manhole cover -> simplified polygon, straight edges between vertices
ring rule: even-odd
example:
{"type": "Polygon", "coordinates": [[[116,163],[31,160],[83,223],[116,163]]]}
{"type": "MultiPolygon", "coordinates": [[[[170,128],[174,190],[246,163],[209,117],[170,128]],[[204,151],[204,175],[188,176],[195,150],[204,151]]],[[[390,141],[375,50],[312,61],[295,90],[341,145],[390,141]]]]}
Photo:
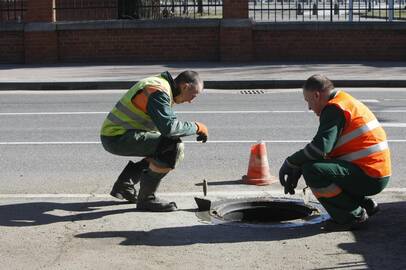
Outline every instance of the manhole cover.
{"type": "Polygon", "coordinates": [[[223,201],[212,202],[212,206],[209,211],[198,212],[197,215],[203,222],[208,222],[213,224],[217,224],[247,226],[259,226],[292,227],[319,223],[327,219],[328,215],[322,207],[317,203],[311,202],[305,205],[301,200],[278,198],[251,198],[247,199],[221,200],[223,201]]]}

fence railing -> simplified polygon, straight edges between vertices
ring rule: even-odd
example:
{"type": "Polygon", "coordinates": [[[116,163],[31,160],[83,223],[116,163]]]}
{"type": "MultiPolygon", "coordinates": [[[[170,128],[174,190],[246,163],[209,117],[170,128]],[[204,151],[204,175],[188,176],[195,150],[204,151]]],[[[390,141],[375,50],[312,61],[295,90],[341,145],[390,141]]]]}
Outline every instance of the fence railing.
{"type": "Polygon", "coordinates": [[[222,0],[56,0],[55,5],[56,20],[60,21],[67,20],[92,20],[115,19],[135,19],[190,18],[196,19],[201,18],[221,18],[223,5],[222,0]]]}
{"type": "Polygon", "coordinates": [[[249,0],[249,16],[256,21],[284,22],[289,21],[328,21],[332,22],[349,21],[353,22],[362,21],[406,21],[406,0],[264,0],[260,1],[256,0],[249,0]]]}
{"type": "Polygon", "coordinates": [[[0,22],[9,21],[15,21],[19,22],[23,21],[26,10],[26,5],[25,0],[0,0],[0,22]]]}

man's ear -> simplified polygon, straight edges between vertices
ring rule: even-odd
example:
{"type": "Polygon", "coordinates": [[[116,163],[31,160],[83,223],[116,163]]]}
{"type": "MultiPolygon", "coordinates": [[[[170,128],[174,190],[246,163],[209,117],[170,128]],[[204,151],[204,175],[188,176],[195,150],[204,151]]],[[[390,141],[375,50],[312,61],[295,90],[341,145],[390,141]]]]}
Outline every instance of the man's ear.
{"type": "Polygon", "coordinates": [[[179,88],[181,91],[182,93],[183,89],[187,88],[187,83],[186,82],[182,82],[181,84],[180,82],[179,88]]]}
{"type": "Polygon", "coordinates": [[[319,100],[321,96],[321,92],[317,91],[313,92],[315,93],[315,97],[318,101],[319,100]]]}

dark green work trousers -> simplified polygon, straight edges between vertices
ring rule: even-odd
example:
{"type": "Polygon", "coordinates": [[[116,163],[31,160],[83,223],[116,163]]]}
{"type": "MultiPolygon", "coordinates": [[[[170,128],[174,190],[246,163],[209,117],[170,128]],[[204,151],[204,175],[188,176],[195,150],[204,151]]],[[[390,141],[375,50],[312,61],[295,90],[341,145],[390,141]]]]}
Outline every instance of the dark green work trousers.
{"type": "Polygon", "coordinates": [[[369,196],[377,194],[383,190],[388,184],[389,177],[379,178],[381,179],[373,178],[365,174],[359,167],[352,163],[341,160],[325,160],[306,163],[302,166],[303,176],[307,185],[311,188],[318,189],[327,187],[334,184],[341,188],[341,192],[332,197],[322,197],[318,198],[319,201],[330,215],[332,219],[338,223],[345,223],[350,222],[361,215],[361,209],[360,204],[365,198],[365,196],[369,196]]]}
{"type": "MultiPolygon", "coordinates": [[[[122,135],[116,136],[101,136],[101,141],[103,146],[105,150],[113,154],[123,156],[129,156],[146,157],[153,158],[157,164],[164,167],[168,167],[166,162],[160,160],[157,156],[158,149],[162,140],[160,132],[151,131],[135,130],[130,130],[122,135]]],[[[175,158],[175,165],[182,161],[184,157],[183,143],[180,143],[176,149],[175,158]]]]}
{"type": "Polygon", "coordinates": [[[116,136],[101,136],[101,140],[102,144],[106,151],[116,155],[125,156],[153,157],[160,141],[161,134],[157,132],[149,132],[143,131],[131,130],[122,135],[116,136]]]}

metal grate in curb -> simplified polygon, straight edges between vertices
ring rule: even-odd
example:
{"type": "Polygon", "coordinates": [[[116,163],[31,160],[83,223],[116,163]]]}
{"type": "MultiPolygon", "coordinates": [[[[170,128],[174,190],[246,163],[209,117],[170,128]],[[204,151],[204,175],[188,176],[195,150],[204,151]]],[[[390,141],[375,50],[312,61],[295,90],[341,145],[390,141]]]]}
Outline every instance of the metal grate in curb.
{"type": "Polygon", "coordinates": [[[242,90],[241,89],[240,94],[265,94],[265,91],[263,90],[242,90]]]}

